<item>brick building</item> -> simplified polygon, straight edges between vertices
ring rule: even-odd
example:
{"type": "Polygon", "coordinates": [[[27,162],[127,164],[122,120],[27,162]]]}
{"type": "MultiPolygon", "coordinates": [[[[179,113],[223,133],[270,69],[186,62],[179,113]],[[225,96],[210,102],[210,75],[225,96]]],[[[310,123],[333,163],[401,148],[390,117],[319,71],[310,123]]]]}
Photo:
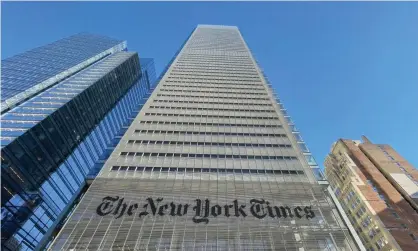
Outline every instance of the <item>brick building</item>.
{"type": "Polygon", "coordinates": [[[418,203],[418,171],[395,151],[391,146],[371,143],[367,138],[363,136],[363,142],[343,139],[338,140],[333,146],[331,152],[325,160],[325,173],[330,183],[332,188],[357,232],[368,250],[418,250],[418,203]]]}

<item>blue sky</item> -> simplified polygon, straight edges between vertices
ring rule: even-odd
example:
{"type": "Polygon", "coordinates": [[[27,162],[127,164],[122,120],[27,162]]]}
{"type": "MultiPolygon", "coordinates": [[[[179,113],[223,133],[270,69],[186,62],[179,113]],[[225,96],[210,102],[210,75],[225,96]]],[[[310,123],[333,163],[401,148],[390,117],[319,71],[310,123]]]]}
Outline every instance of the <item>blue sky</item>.
{"type": "Polygon", "coordinates": [[[2,59],[24,51],[82,31],[101,34],[128,41],[129,50],[138,51],[141,57],[151,57],[155,59],[158,74],[197,24],[214,24],[237,25],[260,64],[264,69],[317,160],[321,165],[333,142],[340,138],[359,139],[362,134],[367,135],[373,142],[390,144],[412,164],[418,168],[418,3],[386,2],[375,3],[365,2],[337,2],[333,3],[281,2],[250,3],[238,2],[197,2],[167,3],[127,2],[123,3],[91,2],[56,3],[52,2],[25,3],[2,2],[1,43],[2,59]]]}

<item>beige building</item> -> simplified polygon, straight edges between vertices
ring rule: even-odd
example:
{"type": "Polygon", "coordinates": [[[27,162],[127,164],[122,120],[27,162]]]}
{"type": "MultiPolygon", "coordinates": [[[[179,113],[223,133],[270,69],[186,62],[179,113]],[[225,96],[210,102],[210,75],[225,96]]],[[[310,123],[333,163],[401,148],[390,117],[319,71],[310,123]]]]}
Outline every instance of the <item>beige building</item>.
{"type": "Polygon", "coordinates": [[[325,160],[325,173],[333,190],[354,227],[368,250],[408,250],[413,251],[418,250],[418,216],[417,212],[418,192],[418,171],[396,152],[393,148],[388,145],[373,144],[366,137],[362,137],[363,141],[341,139],[333,144],[331,152],[325,160]]]}

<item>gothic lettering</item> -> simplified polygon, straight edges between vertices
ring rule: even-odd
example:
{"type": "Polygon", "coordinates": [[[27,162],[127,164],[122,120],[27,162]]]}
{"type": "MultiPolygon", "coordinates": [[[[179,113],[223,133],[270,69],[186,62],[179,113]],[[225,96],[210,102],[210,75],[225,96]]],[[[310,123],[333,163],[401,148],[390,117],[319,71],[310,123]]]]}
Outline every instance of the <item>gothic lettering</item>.
{"type": "Polygon", "coordinates": [[[215,217],[216,217],[222,214],[222,208],[218,205],[214,205],[213,207],[212,205],[211,212],[212,216],[215,217]]]}
{"type": "Polygon", "coordinates": [[[267,209],[268,213],[271,218],[275,218],[276,216],[275,214],[274,216],[273,209],[272,207],[271,207],[269,202],[267,201],[266,200],[267,209]]]}
{"type": "Polygon", "coordinates": [[[160,216],[164,216],[164,209],[165,211],[168,207],[168,205],[166,204],[161,206],[160,205],[158,213],[160,216]]]}
{"type": "Polygon", "coordinates": [[[176,211],[176,206],[172,201],[170,204],[171,207],[170,216],[176,216],[175,209],[176,211]]]}
{"type": "Polygon", "coordinates": [[[180,204],[177,206],[173,203],[175,202],[171,202],[170,205],[171,206],[171,210],[170,215],[173,216],[182,216],[187,214],[187,209],[188,211],[189,204],[185,204],[184,206],[180,204]],[[183,207],[183,214],[181,211],[183,207]],[[177,209],[177,214],[176,211],[176,207],[177,209]]]}
{"type": "Polygon", "coordinates": [[[282,218],[286,218],[288,217],[293,218],[293,216],[292,212],[288,206],[278,206],[280,207],[275,206],[272,208],[274,208],[276,212],[276,216],[279,218],[284,217],[282,218]]]}
{"type": "Polygon", "coordinates": [[[301,207],[299,206],[298,206],[294,208],[295,215],[300,219],[304,216],[304,214],[302,215],[299,213],[303,211],[301,207]]]}
{"type": "Polygon", "coordinates": [[[104,216],[110,213],[112,213],[111,212],[113,208],[113,203],[118,200],[119,200],[119,196],[113,197],[109,196],[102,198],[102,203],[97,207],[96,212],[99,216],[104,216]]]}
{"type": "Polygon", "coordinates": [[[262,198],[261,200],[253,199],[249,201],[252,204],[250,208],[251,214],[255,217],[259,219],[265,218],[264,217],[268,214],[264,212],[264,208],[263,205],[265,202],[262,198]]]}
{"type": "Polygon", "coordinates": [[[157,207],[158,203],[162,201],[164,199],[160,198],[157,198],[157,205],[155,204],[153,199],[151,198],[147,198],[147,200],[151,208],[151,210],[154,216],[155,216],[157,211],[157,207]]]}
{"type": "MultiPolygon", "coordinates": [[[[290,206],[284,205],[272,206],[268,200],[261,199],[251,199],[249,211],[252,216],[263,220],[267,215],[271,218],[294,218],[303,219],[301,218],[311,219],[316,216],[311,206],[290,206]]],[[[225,217],[248,217],[247,212],[246,205],[239,203],[237,199],[233,200],[233,204],[220,205],[212,203],[207,197],[205,200],[197,199],[193,210],[195,214],[192,220],[195,223],[203,223],[208,224],[211,217],[215,218],[221,216],[223,212],[225,217]]],[[[179,217],[187,215],[190,204],[182,204],[173,202],[162,204],[163,198],[152,198],[150,197],[145,200],[147,202],[142,206],[143,210],[138,215],[139,218],[146,215],[161,216],[168,215],[174,217],[179,217]]],[[[138,203],[127,204],[124,198],[108,196],[103,198],[101,203],[96,209],[96,213],[100,216],[105,216],[111,214],[117,219],[125,215],[131,216],[134,215],[136,210],[140,207],[138,203]]]]}
{"type": "Polygon", "coordinates": [[[246,207],[245,205],[240,205],[238,208],[238,202],[239,201],[235,200],[232,202],[234,203],[235,215],[237,217],[241,216],[246,217],[247,215],[244,210],[245,206],[246,207]]]}
{"type": "Polygon", "coordinates": [[[224,207],[225,211],[225,215],[226,217],[230,217],[229,208],[232,208],[234,206],[232,205],[225,205],[224,207]]]}
{"type": "Polygon", "coordinates": [[[130,217],[133,213],[133,209],[134,210],[138,208],[138,204],[137,203],[133,203],[135,204],[130,205],[128,209],[127,213],[130,217]]]}
{"type": "Polygon", "coordinates": [[[148,204],[146,204],[142,207],[144,208],[144,212],[143,210],[139,215],[139,217],[148,215],[149,213],[147,211],[148,204]]]}
{"type": "Polygon", "coordinates": [[[304,210],[306,214],[306,218],[309,219],[311,219],[315,217],[315,214],[312,210],[312,206],[305,206],[304,210]]]}
{"type": "Polygon", "coordinates": [[[204,222],[206,224],[210,221],[207,218],[207,216],[201,216],[201,212],[203,208],[202,201],[200,199],[196,199],[196,205],[193,209],[196,213],[194,217],[192,219],[194,223],[199,223],[204,222]],[[202,217],[203,218],[198,218],[198,217],[202,217]]]}

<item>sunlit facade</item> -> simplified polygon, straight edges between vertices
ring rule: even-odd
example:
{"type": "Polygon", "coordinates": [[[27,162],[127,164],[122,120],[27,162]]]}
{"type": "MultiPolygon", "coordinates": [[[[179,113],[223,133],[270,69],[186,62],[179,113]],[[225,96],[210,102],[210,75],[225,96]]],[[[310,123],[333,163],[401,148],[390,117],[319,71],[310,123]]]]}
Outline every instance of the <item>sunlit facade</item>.
{"type": "Polygon", "coordinates": [[[371,143],[367,138],[363,136],[363,142],[356,140],[341,139],[334,143],[330,153],[325,160],[325,174],[331,185],[332,189],[368,251],[380,250],[413,251],[418,250],[418,209],[417,205],[418,199],[418,171],[397,153],[394,149],[387,145],[371,143]]]}
{"type": "Polygon", "coordinates": [[[237,27],[223,26],[199,25],[178,52],[160,80],[156,88],[115,149],[52,245],[50,250],[301,250],[365,250],[358,246],[341,217],[325,186],[318,181],[317,177],[323,179],[312,157],[300,138],[294,136],[297,132],[258,66],[237,27]]]}
{"type": "Polygon", "coordinates": [[[2,61],[2,74],[1,157],[2,213],[1,220],[2,250],[39,250],[44,248],[59,229],[86,188],[87,179],[93,179],[152,91],[155,83],[155,71],[152,59],[139,59],[138,54],[134,52],[127,52],[126,42],[95,35],[81,33],[18,55],[2,61]]]}

